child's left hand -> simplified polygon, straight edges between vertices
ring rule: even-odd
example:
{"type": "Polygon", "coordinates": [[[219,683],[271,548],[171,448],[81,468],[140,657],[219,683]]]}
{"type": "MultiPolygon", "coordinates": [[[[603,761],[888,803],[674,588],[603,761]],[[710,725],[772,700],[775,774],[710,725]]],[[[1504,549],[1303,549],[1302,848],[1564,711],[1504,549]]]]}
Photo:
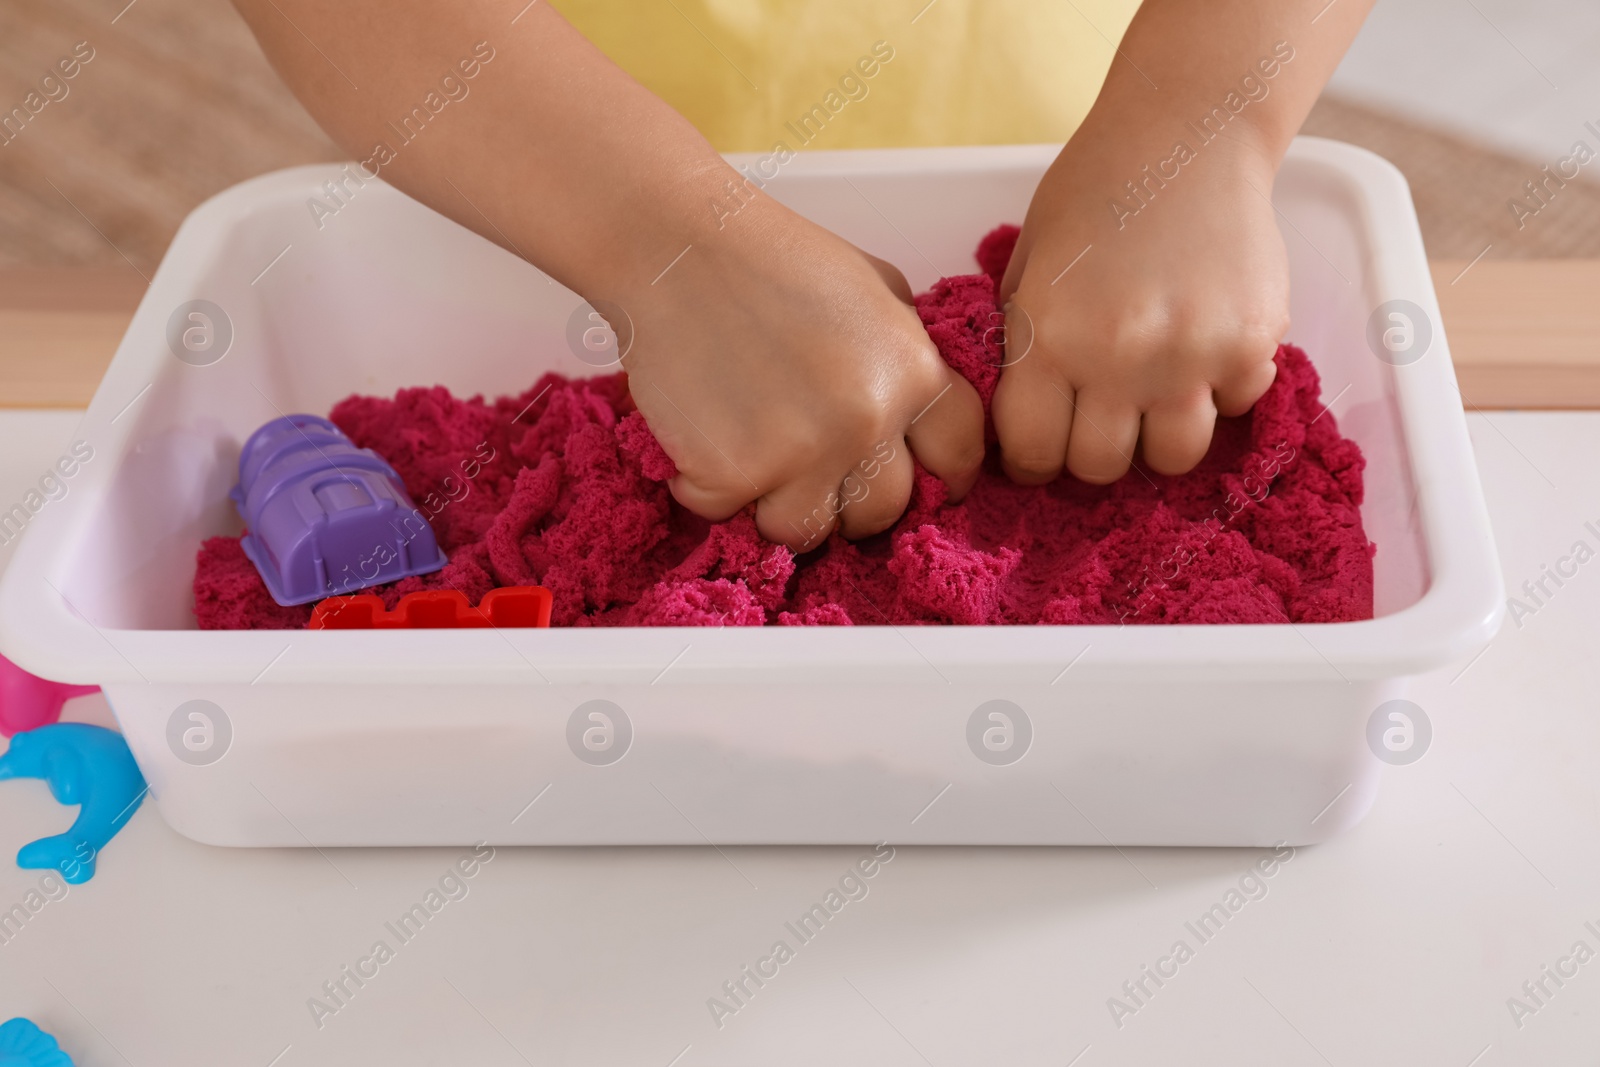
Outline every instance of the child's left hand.
{"type": "Polygon", "coordinates": [[[1138,447],[1147,466],[1163,474],[1181,474],[1196,465],[1209,447],[1216,415],[1241,415],[1268,389],[1275,375],[1274,352],[1288,325],[1287,257],[1270,202],[1274,168],[1268,158],[1236,135],[1216,139],[1161,187],[1135,215],[1114,211],[1109,202],[1118,197],[1129,211],[1138,205],[1123,183],[1144,178],[1142,167],[1168,156],[1152,139],[1099,134],[1086,124],[1055,162],[1037,191],[998,296],[1007,313],[1005,368],[991,407],[1006,470],[1019,483],[1052,481],[1064,467],[1083,481],[1107,484],[1126,473],[1138,447]]]}
{"type": "Polygon", "coordinates": [[[990,407],[1007,471],[1019,483],[1046,483],[1065,469],[1084,481],[1106,484],[1126,473],[1137,450],[1155,472],[1178,475],[1198,465],[1209,447],[1217,415],[1242,415],[1270,387],[1275,375],[1273,356],[1290,323],[1287,255],[1270,199],[1277,165],[1373,3],[1363,0],[1306,8],[1273,0],[1143,0],[1119,45],[1097,102],[1041,182],[997,296],[1007,311],[1006,365],[990,407]]]}

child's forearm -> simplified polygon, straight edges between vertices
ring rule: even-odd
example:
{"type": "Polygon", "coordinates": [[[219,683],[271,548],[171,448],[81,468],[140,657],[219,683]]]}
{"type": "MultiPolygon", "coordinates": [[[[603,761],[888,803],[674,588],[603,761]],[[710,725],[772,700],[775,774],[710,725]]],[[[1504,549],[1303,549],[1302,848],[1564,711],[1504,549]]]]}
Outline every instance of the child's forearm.
{"type": "Polygon", "coordinates": [[[1187,129],[1219,107],[1227,113],[1226,134],[1244,137],[1277,164],[1360,27],[1374,0],[1303,0],[1144,0],[1121,42],[1101,94],[1086,123],[1120,127],[1124,137],[1195,140],[1199,135],[1187,129]]]}
{"type": "Polygon", "coordinates": [[[390,150],[374,159],[383,178],[476,232],[529,258],[558,280],[588,297],[612,296],[648,281],[705,225],[707,203],[732,174],[703,137],[681,116],[621,71],[546,4],[514,0],[340,0],[234,0],[276,69],[335,142],[359,160],[369,160],[380,143],[390,150]]]}

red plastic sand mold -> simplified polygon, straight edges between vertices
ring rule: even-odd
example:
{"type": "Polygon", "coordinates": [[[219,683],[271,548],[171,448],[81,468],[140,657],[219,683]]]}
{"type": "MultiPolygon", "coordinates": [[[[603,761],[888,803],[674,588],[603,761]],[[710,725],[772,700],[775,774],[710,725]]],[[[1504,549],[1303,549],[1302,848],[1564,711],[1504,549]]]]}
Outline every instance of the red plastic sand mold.
{"type": "Polygon", "coordinates": [[[549,628],[553,596],[547,588],[534,586],[515,586],[494,589],[486,593],[477,607],[472,607],[464,594],[457,590],[430,590],[404,594],[393,611],[385,610],[383,600],[375,593],[326,598],[317,604],[308,625],[308,629],[393,629],[506,627],[513,628],[549,628]]]}

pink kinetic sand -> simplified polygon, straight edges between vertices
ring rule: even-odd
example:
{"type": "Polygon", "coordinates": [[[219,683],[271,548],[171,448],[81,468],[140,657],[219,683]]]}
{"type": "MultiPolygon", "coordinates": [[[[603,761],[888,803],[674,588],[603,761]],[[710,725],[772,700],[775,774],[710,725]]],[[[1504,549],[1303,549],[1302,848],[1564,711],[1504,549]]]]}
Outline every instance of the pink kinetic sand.
{"type": "MultiPolygon", "coordinates": [[[[836,537],[802,558],[757,536],[751,509],[721,524],[705,522],[675,504],[664,483],[675,471],[629,400],[625,374],[574,381],[549,373],[518,397],[457,399],[442,387],[405,389],[391,399],[351,396],[329,415],[358,445],[374,449],[396,468],[451,559],[442,571],[376,588],[390,609],[404,592],[459,588],[474,603],[496,586],[540,584],[552,589],[554,626],[723,625],[1218,623],[1332,622],[1370,618],[1373,604],[1372,552],[1359,516],[1364,458],[1321,406],[1319,377],[1302,350],[1285,345],[1277,352],[1278,379],[1248,416],[1219,420],[1210,451],[1195,471],[1167,478],[1140,467],[1109,487],[1088,486],[1067,475],[1044,487],[1021,488],[1006,478],[993,457],[964,502],[946,506],[941,482],[919,469],[909,509],[892,530],[856,544],[836,537]]],[[[916,300],[922,320],[945,359],[975,385],[987,406],[1000,372],[984,335],[995,322],[994,289],[1012,250],[1016,229],[1002,226],[979,246],[982,274],[944,279],[916,300]]],[[[275,605],[235,537],[204,542],[194,583],[196,616],[202,629],[303,627],[312,608],[275,605]]]]}

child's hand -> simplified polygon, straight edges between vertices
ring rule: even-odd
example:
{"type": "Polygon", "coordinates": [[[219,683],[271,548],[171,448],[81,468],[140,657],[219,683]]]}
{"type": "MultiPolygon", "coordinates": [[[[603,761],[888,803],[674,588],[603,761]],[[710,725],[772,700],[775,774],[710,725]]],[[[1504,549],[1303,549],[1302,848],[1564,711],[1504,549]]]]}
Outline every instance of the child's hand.
{"type": "Polygon", "coordinates": [[[801,550],[819,547],[837,523],[850,538],[877,533],[897,520],[910,497],[914,456],[961,497],[974,481],[983,456],[982,407],[974,390],[943,363],[910,304],[910,291],[898,271],[753,191],[728,199],[744,180],[684,118],[612,64],[550,7],[493,0],[344,0],[235,0],[273,62],[328,132],[359,160],[396,135],[389,120],[414,106],[424,72],[456,72],[475,81],[466,95],[381,166],[384,179],[533,263],[599,308],[620,304],[633,324],[623,361],[637,405],[680,472],[671,489],[688,508],[710,519],[725,518],[755,500],[761,534],[801,550]],[[308,41],[341,41],[341,70],[308,41]]]}
{"type": "Polygon", "coordinates": [[[992,407],[1007,473],[1025,485],[1052,480],[1064,467],[1084,482],[1107,483],[1125,474],[1138,445],[1148,466],[1164,474],[1181,474],[1196,465],[1208,449],[1216,415],[1241,415],[1266,391],[1274,378],[1273,354],[1288,325],[1287,259],[1269,199],[1274,167],[1267,157],[1239,138],[1216,139],[1161,187],[1136,214],[1117,218],[1107,201],[1121,198],[1129,212],[1138,205],[1123,183],[1144,178],[1141,168],[1171,154],[1149,138],[1103,135],[1087,127],[1069,144],[1044,178],[1034,199],[998,296],[1008,309],[1006,362],[992,407]]]}
{"type": "Polygon", "coordinates": [[[1269,197],[1277,165],[1374,0],[1304,7],[1272,0],[1144,0],[1122,38],[1096,105],[1051,168],[1036,194],[998,297],[1009,302],[1005,367],[991,408],[1007,471],[1019,482],[1047,482],[1065,467],[1084,481],[1107,483],[1126,473],[1137,446],[1151,468],[1172,475],[1192,468],[1206,454],[1217,414],[1240,415],[1272,384],[1275,347],[1288,328],[1288,263],[1269,197]],[[1127,185],[1143,189],[1143,206],[1127,185]]]}
{"type": "Polygon", "coordinates": [[[913,456],[961,497],[976,479],[983,456],[983,412],[975,390],[941,360],[910,303],[911,292],[900,272],[763,196],[693,247],[653,285],[645,278],[616,294],[632,322],[635,335],[623,361],[635,401],[680,472],[670,485],[677,500],[701,516],[722,520],[754,500],[761,535],[802,552],[820,546],[835,523],[853,539],[882,531],[901,516],[912,488],[913,456]]]}

